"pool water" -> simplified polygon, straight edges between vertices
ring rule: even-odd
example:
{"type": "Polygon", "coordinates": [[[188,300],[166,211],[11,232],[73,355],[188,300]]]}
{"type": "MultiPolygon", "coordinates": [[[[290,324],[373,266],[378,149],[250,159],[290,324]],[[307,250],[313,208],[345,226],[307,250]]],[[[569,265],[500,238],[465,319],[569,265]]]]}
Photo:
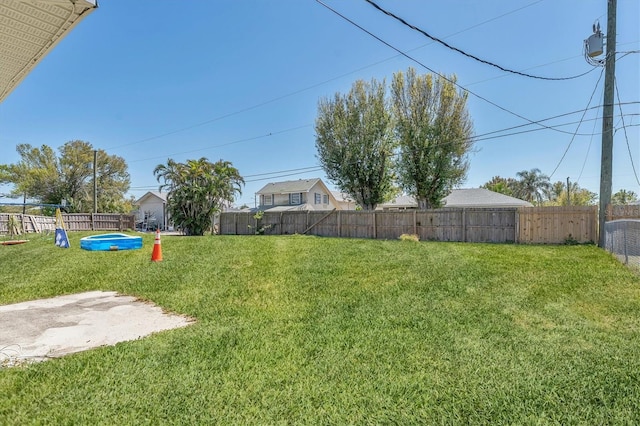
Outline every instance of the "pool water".
{"type": "Polygon", "coordinates": [[[80,243],[81,248],[90,251],[112,251],[138,249],[142,248],[142,237],[138,236],[134,236],[118,233],[97,235],[81,238],[80,243]]]}

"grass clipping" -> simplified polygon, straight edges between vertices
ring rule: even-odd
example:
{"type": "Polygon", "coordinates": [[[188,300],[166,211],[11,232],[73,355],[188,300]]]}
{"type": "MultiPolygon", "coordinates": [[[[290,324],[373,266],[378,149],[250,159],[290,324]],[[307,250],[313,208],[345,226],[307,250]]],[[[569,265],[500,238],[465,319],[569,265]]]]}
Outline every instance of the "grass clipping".
{"type": "Polygon", "coordinates": [[[416,234],[401,234],[398,240],[405,241],[419,242],[419,236],[416,234]]]}

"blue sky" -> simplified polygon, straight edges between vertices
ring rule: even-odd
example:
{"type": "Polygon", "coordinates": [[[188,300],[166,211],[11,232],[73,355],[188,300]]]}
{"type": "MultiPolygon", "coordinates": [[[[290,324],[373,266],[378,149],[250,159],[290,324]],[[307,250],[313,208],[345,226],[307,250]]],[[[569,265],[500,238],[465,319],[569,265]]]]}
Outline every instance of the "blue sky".
{"type": "MultiPolygon", "coordinates": [[[[138,197],[158,187],[152,169],[169,158],[179,161],[201,157],[231,161],[248,182],[237,204],[253,205],[254,193],[270,181],[317,177],[327,181],[316,159],[314,123],[319,98],[347,92],[355,79],[391,79],[394,72],[413,67],[420,72],[429,72],[312,0],[246,1],[156,1],[102,0],[99,8],[78,25],[0,105],[0,164],[19,161],[14,147],[19,143],[57,147],[78,138],[126,159],[131,177],[131,195],[138,197]]],[[[583,59],[582,43],[591,33],[592,25],[597,19],[606,34],[606,0],[496,0],[402,1],[378,0],[378,4],[426,31],[467,52],[507,68],[548,77],[566,77],[593,71],[574,80],[546,81],[509,74],[451,51],[384,15],[362,0],[325,0],[326,4],[433,70],[448,75],[456,73],[459,85],[511,112],[507,112],[470,94],[468,108],[478,137],[465,188],[478,187],[496,175],[513,178],[518,171],[538,167],[555,181],[569,179],[597,193],[599,189],[601,138],[601,109],[588,109],[578,130],[578,123],[593,94],[590,106],[601,105],[604,77],[583,59]],[[568,113],[574,114],[543,122],[557,130],[542,129],[513,114],[535,121],[568,113]],[[520,125],[526,126],[486,136],[481,135],[520,125]]],[[[620,99],[626,124],[627,144],[618,106],[616,110],[613,167],[613,191],[623,188],[640,192],[631,164],[640,172],[640,53],[618,54],[616,73],[620,99]]],[[[638,0],[618,0],[617,51],[625,52],[640,50],[640,8],[638,0]]]]}

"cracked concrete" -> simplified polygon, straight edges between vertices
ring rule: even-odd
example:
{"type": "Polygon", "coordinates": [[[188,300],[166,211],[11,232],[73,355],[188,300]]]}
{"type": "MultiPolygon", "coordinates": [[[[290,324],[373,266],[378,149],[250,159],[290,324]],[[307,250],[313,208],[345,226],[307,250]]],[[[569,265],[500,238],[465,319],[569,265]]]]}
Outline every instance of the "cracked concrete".
{"type": "Polygon", "coordinates": [[[119,342],[139,339],[152,333],[189,325],[194,321],[184,316],[164,313],[160,307],[129,296],[120,295],[115,292],[93,291],[89,292],[0,306],[0,365],[14,365],[23,361],[39,361],[107,345],[114,345],[119,342]]]}

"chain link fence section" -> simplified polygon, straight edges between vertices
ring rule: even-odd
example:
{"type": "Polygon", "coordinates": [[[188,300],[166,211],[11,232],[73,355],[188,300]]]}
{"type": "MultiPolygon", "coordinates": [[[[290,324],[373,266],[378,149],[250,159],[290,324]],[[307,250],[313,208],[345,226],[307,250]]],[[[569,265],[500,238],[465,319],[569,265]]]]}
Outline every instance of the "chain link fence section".
{"type": "Polygon", "coordinates": [[[640,219],[623,219],[605,222],[605,249],[616,256],[621,262],[635,270],[640,272],[640,219]]]}

